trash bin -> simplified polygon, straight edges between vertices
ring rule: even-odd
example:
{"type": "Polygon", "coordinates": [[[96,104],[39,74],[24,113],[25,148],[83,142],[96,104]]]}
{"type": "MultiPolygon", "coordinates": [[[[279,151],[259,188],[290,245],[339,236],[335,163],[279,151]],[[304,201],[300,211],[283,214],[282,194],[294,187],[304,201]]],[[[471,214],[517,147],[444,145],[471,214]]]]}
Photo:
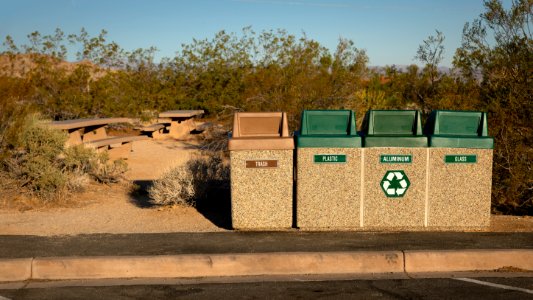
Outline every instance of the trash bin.
{"type": "Polygon", "coordinates": [[[361,137],[357,135],[355,116],[354,112],[349,110],[307,110],[302,112],[300,131],[296,133],[297,171],[296,176],[297,182],[296,199],[296,223],[299,228],[316,229],[335,229],[360,227],[360,221],[361,159],[361,137]]]}
{"type": "Polygon", "coordinates": [[[487,123],[487,114],[483,112],[437,110],[431,113],[426,123],[424,130],[429,139],[429,154],[428,226],[435,227],[485,227],[490,225],[491,190],[492,178],[492,163],[494,140],[488,136],[487,123]]]}
{"type": "Polygon", "coordinates": [[[395,228],[406,227],[425,227],[425,200],[426,195],[428,142],[426,137],[422,135],[420,113],[415,110],[369,110],[365,116],[362,129],[364,166],[363,175],[363,196],[361,200],[363,204],[363,227],[395,228]]]}
{"type": "Polygon", "coordinates": [[[291,228],[293,220],[293,160],[294,140],[289,134],[286,114],[281,112],[257,113],[240,112],[234,114],[234,122],[232,135],[229,140],[228,147],[230,151],[232,227],[236,229],[262,229],[291,228]]]}

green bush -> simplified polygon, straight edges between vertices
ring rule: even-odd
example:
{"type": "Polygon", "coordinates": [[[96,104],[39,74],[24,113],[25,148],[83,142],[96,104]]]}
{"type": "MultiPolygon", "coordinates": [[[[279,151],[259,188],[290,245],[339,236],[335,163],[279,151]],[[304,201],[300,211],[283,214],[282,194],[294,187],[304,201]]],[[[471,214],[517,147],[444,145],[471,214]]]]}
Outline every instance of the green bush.
{"type": "Polygon", "coordinates": [[[71,176],[76,177],[76,174],[79,178],[72,183],[85,181],[84,177],[98,182],[107,184],[112,183],[116,183],[123,179],[125,173],[128,169],[127,163],[121,159],[110,161],[106,152],[98,153],[93,148],[87,148],[82,145],[65,148],[64,157],[61,161],[64,172],[68,172],[71,176]]]}
{"type": "Polygon", "coordinates": [[[20,132],[19,128],[23,127],[27,115],[31,107],[19,99],[24,97],[21,85],[21,80],[3,77],[0,76],[0,103],[0,161],[10,155],[12,149],[12,145],[20,143],[20,132]]]}
{"type": "Polygon", "coordinates": [[[62,161],[65,171],[73,173],[86,174],[92,173],[95,169],[98,163],[99,157],[92,148],[87,148],[82,145],[79,145],[66,148],[64,152],[64,157],[62,161]]]}
{"type": "Polygon", "coordinates": [[[19,138],[13,140],[14,144],[10,145],[13,150],[11,156],[4,159],[4,165],[7,171],[13,175],[21,182],[21,186],[26,188],[40,198],[47,199],[52,198],[66,188],[67,177],[58,166],[58,160],[63,150],[67,137],[65,133],[51,128],[47,126],[39,119],[37,115],[29,115],[24,120],[19,132],[19,138]]]}

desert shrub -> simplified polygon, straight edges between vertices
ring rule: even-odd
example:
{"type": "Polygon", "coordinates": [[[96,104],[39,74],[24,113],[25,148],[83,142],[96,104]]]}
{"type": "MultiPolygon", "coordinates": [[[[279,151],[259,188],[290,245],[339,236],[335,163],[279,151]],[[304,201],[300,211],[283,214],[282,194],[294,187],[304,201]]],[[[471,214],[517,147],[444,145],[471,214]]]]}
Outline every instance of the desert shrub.
{"type": "Polygon", "coordinates": [[[217,152],[205,157],[199,157],[191,160],[184,166],[176,167],[163,174],[161,178],[154,181],[152,186],[148,191],[152,204],[157,205],[173,205],[198,206],[199,202],[206,199],[213,192],[222,189],[229,190],[229,167],[222,152],[217,152]]]}
{"type": "Polygon", "coordinates": [[[60,131],[56,130],[44,125],[37,115],[30,115],[24,120],[19,132],[19,136],[11,146],[13,149],[11,156],[3,159],[3,164],[7,172],[11,174],[21,182],[21,186],[26,188],[40,198],[44,199],[48,199],[52,198],[66,187],[67,177],[58,166],[58,158],[62,152],[67,138],[66,134],[60,131]]]}
{"type": "Polygon", "coordinates": [[[95,168],[91,170],[90,174],[97,182],[109,184],[110,183],[116,183],[123,179],[124,179],[124,173],[128,170],[128,166],[126,162],[122,159],[111,161],[109,161],[106,155],[99,157],[95,168]]]}
{"type": "Polygon", "coordinates": [[[188,166],[180,166],[171,169],[164,173],[161,178],[154,181],[153,184],[148,191],[151,203],[155,205],[169,205],[194,206],[194,198],[193,175],[187,167],[188,166]]]}
{"type": "Polygon", "coordinates": [[[204,200],[214,191],[221,189],[229,189],[229,177],[230,171],[229,166],[226,162],[224,155],[224,152],[212,152],[208,154],[207,158],[201,157],[189,161],[187,165],[189,172],[191,172],[193,177],[193,184],[196,200],[204,200]]]}
{"type": "Polygon", "coordinates": [[[206,126],[205,125],[205,129],[202,135],[202,139],[200,141],[200,146],[201,150],[211,152],[218,152],[227,151],[228,137],[228,131],[227,126],[210,124],[206,126]]]}
{"type": "Polygon", "coordinates": [[[19,128],[22,127],[25,117],[32,108],[24,101],[25,92],[24,81],[19,79],[0,76],[0,156],[0,160],[10,155],[10,144],[17,144],[20,139],[19,128]]]}
{"type": "Polygon", "coordinates": [[[39,119],[38,115],[32,115],[26,119],[26,123],[22,128],[21,143],[20,145],[27,155],[36,156],[41,156],[48,160],[54,160],[63,152],[67,138],[67,133],[57,130],[45,125],[43,121],[39,119]]]}
{"type": "Polygon", "coordinates": [[[6,172],[4,172],[0,171],[0,203],[3,201],[1,201],[3,198],[6,202],[6,198],[10,195],[14,193],[16,193],[18,183],[16,179],[15,179],[6,172]]]}
{"type": "Polygon", "coordinates": [[[76,145],[78,146],[69,147],[65,149],[64,154],[65,154],[63,160],[64,170],[68,172],[82,174],[87,174],[91,173],[95,169],[99,159],[98,155],[93,149],[84,147],[83,145],[76,145]]]}
{"type": "Polygon", "coordinates": [[[106,152],[98,153],[93,149],[84,147],[83,145],[65,148],[64,157],[61,162],[63,166],[63,171],[70,173],[74,177],[78,176],[78,179],[73,182],[80,182],[84,181],[83,177],[91,178],[100,183],[115,183],[124,178],[124,173],[127,171],[128,167],[127,163],[121,159],[113,161],[110,161],[106,152]]]}
{"type": "Polygon", "coordinates": [[[22,193],[27,192],[39,199],[46,201],[54,200],[66,195],[70,192],[78,192],[83,191],[86,185],[93,179],[99,182],[112,183],[120,180],[127,169],[127,164],[121,160],[110,162],[106,154],[99,154],[92,149],[84,148],[83,146],[65,147],[67,136],[64,132],[50,127],[37,115],[26,115],[20,123],[15,135],[7,141],[3,149],[9,149],[9,153],[4,154],[0,159],[0,172],[2,176],[12,178],[22,193]]]}
{"type": "Polygon", "coordinates": [[[67,177],[66,187],[69,192],[79,193],[80,192],[84,192],[91,181],[91,177],[87,174],[81,174],[71,173],[73,174],[69,174],[68,179],[67,177]]]}

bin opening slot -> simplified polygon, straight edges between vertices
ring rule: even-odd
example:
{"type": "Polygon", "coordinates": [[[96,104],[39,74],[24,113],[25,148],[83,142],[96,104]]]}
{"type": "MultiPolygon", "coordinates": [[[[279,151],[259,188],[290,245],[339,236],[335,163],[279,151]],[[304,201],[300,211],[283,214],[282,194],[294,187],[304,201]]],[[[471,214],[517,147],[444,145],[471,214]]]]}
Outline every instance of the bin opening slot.
{"type": "Polygon", "coordinates": [[[473,115],[467,115],[463,116],[459,115],[450,115],[442,114],[439,119],[439,134],[444,135],[472,136],[478,136],[478,129],[480,126],[480,117],[473,115]]]}
{"type": "Polygon", "coordinates": [[[413,126],[415,119],[414,114],[413,116],[402,114],[395,115],[393,114],[376,114],[374,117],[374,135],[411,135],[413,132],[413,126]]]}
{"type": "Polygon", "coordinates": [[[280,129],[281,117],[241,117],[239,124],[240,133],[240,137],[280,137],[280,129]]]}
{"type": "Polygon", "coordinates": [[[354,112],[347,110],[304,110],[302,114],[302,119],[300,133],[303,136],[349,136],[356,135],[355,120],[354,112]]]}
{"type": "Polygon", "coordinates": [[[310,135],[332,135],[330,134],[344,135],[349,134],[349,115],[318,115],[310,116],[307,120],[308,123],[307,132],[310,135]]]}
{"type": "Polygon", "coordinates": [[[286,114],[281,112],[259,112],[255,113],[245,112],[237,112],[234,117],[233,138],[276,138],[284,138],[289,137],[286,114]]]}

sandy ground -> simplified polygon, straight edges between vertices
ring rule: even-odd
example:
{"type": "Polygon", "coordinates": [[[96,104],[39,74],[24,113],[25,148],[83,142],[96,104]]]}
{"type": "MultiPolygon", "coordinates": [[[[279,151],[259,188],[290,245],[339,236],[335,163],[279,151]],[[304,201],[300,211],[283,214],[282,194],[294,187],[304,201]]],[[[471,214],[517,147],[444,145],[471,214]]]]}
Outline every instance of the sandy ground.
{"type": "Polygon", "coordinates": [[[194,208],[186,208],[182,207],[161,209],[153,208],[142,208],[133,203],[131,198],[127,195],[128,189],[124,186],[104,187],[99,190],[99,194],[93,191],[82,196],[94,195],[94,200],[86,202],[79,207],[69,208],[48,208],[21,212],[13,211],[4,211],[0,213],[0,234],[9,235],[36,235],[43,236],[103,233],[150,233],[173,232],[207,232],[224,230],[214,225],[194,208]]]}
{"type": "Polygon", "coordinates": [[[198,154],[197,145],[195,141],[186,142],[171,140],[151,140],[138,141],[133,143],[133,150],[127,160],[129,169],[125,176],[130,180],[151,180],[159,178],[165,171],[175,166],[182,165],[198,154]]]}
{"type": "MultiPolygon", "coordinates": [[[[108,186],[92,184],[85,193],[78,195],[75,200],[76,204],[68,207],[52,207],[21,211],[4,209],[0,211],[0,234],[11,235],[38,235],[42,236],[102,233],[145,233],[168,232],[199,232],[224,231],[212,222],[194,208],[182,207],[161,208],[155,207],[146,207],[147,196],[132,192],[132,184],[121,184],[108,186]]],[[[140,183],[158,178],[164,171],[172,167],[186,163],[191,157],[198,153],[194,143],[165,140],[159,141],[147,140],[135,142],[133,146],[133,151],[128,159],[129,170],[126,174],[127,179],[140,183]]]]}
{"type": "MultiPolygon", "coordinates": [[[[28,210],[0,209],[0,234],[7,235],[34,235],[45,236],[87,234],[96,233],[152,233],[175,232],[205,232],[224,231],[213,214],[203,213],[194,208],[180,207],[163,208],[153,207],[146,207],[147,196],[132,192],[132,184],[123,184],[107,186],[94,184],[84,193],[76,197],[75,201],[67,207],[51,207],[28,210]]],[[[180,142],[172,140],[155,141],[151,140],[134,142],[133,151],[128,160],[129,170],[126,175],[129,180],[141,185],[146,182],[157,178],[166,170],[174,166],[186,163],[192,157],[199,154],[194,142],[180,142]]],[[[501,216],[492,216],[490,231],[495,232],[533,232],[533,217],[501,216]]]]}

